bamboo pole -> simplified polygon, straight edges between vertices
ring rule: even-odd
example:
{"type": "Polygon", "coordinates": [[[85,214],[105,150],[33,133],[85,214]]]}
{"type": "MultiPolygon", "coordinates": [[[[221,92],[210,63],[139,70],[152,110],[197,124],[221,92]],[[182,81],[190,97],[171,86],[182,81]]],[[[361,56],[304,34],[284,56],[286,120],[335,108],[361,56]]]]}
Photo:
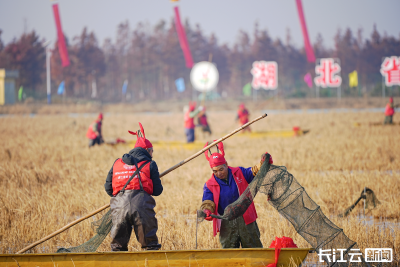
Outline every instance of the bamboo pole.
{"type": "Polygon", "coordinates": [[[68,224],[62,228],[53,233],[26,247],[16,253],[16,254],[20,254],[25,252],[30,249],[40,244],[57,235],[68,229],[73,226],[86,219],[104,210],[110,206],[110,204],[107,204],[96,210],[88,214],[83,217],[76,220],[68,224]]]}
{"type": "MultiPolygon", "coordinates": [[[[202,154],[209,149],[219,143],[225,140],[240,131],[247,127],[253,123],[268,116],[265,114],[243,125],[237,129],[221,138],[215,141],[198,152],[182,161],[168,169],[160,174],[160,178],[171,172],[176,169],[202,154]]],[[[34,247],[61,233],[73,226],[86,219],[110,207],[110,204],[107,204],[96,210],[68,224],[62,228],[32,244],[24,248],[15,254],[21,254],[34,247]]]]}
{"type": "Polygon", "coordinates": [[[253,123],[266,117],[268,115],[266,114],[263,115],[243,125],[237,129],[221,138],[215,141],[198,152],[184,160],[170,168],[160,174],[160,178],[165,175],[179,167],[185,164],[198,156],[202,154],[209,149],[219,143],[230,137],[253,123]]]}

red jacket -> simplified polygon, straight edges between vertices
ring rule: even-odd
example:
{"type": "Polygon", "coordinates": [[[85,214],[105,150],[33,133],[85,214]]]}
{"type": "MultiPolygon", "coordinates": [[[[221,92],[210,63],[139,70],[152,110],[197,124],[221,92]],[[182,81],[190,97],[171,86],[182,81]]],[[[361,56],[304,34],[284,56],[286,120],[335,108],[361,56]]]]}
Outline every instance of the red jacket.
{"type": "Polygon", "coordinates": [[[95,139],[97,136],[94,130],[93,129],[94,124],[97,124],[97,130],[99,133],[100,135],[101,129],[101,122],[96,120],[96,121],[93,122],[89,127],[86,134],[87,138],[91,139],[95,139]]]}
{"type": "Polygon", "coordinates": [[[395,112],[395,110],[392,104],[388,103],[385,110],[385,116],[393,116],[395,112]]]}
{"type": "Polygon", "coordinates": [[[195,118],[191,118],[190,115],[191,112],[189,111],[188,110],[185,114],[184,121],[185,119],[185,128],[188,129],[193,129],[195,128],[194,119],[195,118]]]}
{"type": "MultiPolygon", "coordinates": [[[[132,175],[136,171],[136,167],[133,165],[128,165],[123,162],[121,158],[117,159],[113,166],[112,184],[113,192],[113,196],[117,195],[127,182],[132,175]]],[[[153,195],[153,182],[150,177],[150,165],[147,161],[143,161],[138,163],[138,167],[146,163],[147,163],[140,171],[140,175],[143,188],[148,194],[153,195]]],[[[140,190],[140,185],[137,174],[127,186],[124,190],[140,190]]]]}
{"type": "Polygon", "coordinates": [[[207,117],[204,113],[203,115],[199,117],[199,124],[203,126],[207,126],[208,124],[207,117]]]}
{"type": "MultiPolygon", "coordinates": [[[[239,191],[239,196],[245,191],[248,186],[248,184],[239,167],[228,167],[231,171],[239,191]]],[[[215,178],[213,174],[210,179],[206,183],[207,188],[213,193],[215,206],[215,210],[213,214],[218,215],[218,206],[220,195],[220,187],[218,183],[215,178]]],[[[243,215],[244,220],[247,225],[253,222],[257,219],[257,215],[254,203],[252,203],[247,210],[243,215]]],[[[220,233],[220,225],[217,218],[213,218],[213,232],[215,237],[218,231],[220,233]]]]}
{"type": "Polygon", "coordinates": [[[238,110],[238,114],[239,120],[242,125],[247,123],[248,121],[249,123],[249,114],[247,109],[243,108],[242,108],[238,110]]]}

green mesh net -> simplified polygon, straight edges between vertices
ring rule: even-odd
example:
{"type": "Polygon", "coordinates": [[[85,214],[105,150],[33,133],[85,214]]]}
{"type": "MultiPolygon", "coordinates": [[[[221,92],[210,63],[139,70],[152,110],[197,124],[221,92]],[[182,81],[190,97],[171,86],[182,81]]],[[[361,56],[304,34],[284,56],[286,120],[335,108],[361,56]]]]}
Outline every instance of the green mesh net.
{"type": "Polygon", "coordinates": [[[95,252],[97,249],[99,247],[110,232],[112,227],[112,222],[111,209],[109,209],[107,213],[100,219],[94,222],[92,222],[91,226],[96,235],[86,242],[80,245],[75,247],[65,248],[59,248],[56,253],[65,253],[72,252],[76,253],[81,252],[95,252]]]}
{"type": "MultiPolygon", "coordinates": [[[[358,248],[356,242],[352,241],[344,234],[343,230],[338,227],[325,216],[318,205],[310,198],[305,190],[292,175],[287,171],[286,167],[272,165],[268,163],[270,155],[267,153],[267,158],[258,173],[248,187],[238,199],[226,207],[222,216],[211,215],[212,217],[224,220],[232,220],[243,215],[254,199],[259,192],[267,195],[269,199],[269,204],[273,207],[294,226],[295,230],[317,251],[321,250],[345,249],[342,259],[347,261],[345,263],[337,262],[328,262],[327,257],[322,258],[331,266],[351,266],[349,259],[349,252],[358,248]]],[[[197,210],[198,223],[203,221],[206,215],[203,211],[197,210]]],[[[337,255],[336,259],[341,259],[341,255],[337,255]]],[[[362,265],[366,265],[365,261],[362,265]]]]}

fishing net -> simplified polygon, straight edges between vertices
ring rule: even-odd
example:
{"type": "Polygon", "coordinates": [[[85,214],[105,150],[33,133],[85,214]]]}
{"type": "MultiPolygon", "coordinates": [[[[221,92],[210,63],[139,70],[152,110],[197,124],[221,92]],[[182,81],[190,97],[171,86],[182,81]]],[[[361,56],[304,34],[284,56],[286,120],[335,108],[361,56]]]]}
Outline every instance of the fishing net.
{"type": "Polygon", "coordinates": [[[96,235],[86,242],[80,245],[75,247],[65,248],[59,248],[56,253],[67,253],[72,252],[76,253],[81,252],[95,252],[110,232],[112,227],[112,222],[111,209],[109,209],[107,213],[100,219],[91,223],[91,227],[92,229],[96,234],[96,235]]]}
{"type": "Polygon", "coordinates": [[[377,207],[380,203],[372,189],[366,187],[361,193],[361,196],[349,207],[344,211],[344,213],[339,215],[340,217],[344,217],[349,215],[350,213],[355,207],[359,202],[361,199],[365,199],[365,209],[373,209],[377,207]]]}
{"type": "MultiPolygon", "coordinates": [[[[259,192],[268,195],[269,203],[273,207],[294,226],[295,229],[318,253],[319,249],[334,251],[337,260],[346,260],[342,263],[333,261],[332,255],[321,257],[331,266],[350,266],[349,257],[359,251],[356,243],[348,238],[341,229],[331,222],[323,213],[318,205],[310,198],[305,190],[292,175],[287,171],[285,167],[272,165],[268,163],[270,155],[268,154],[266,160],[253,180],[248,187],[238,199],[226,207],[222,216],[211,215],[212,217],[225,220],[232,220],[244,214],[245,212],[259,192]],[[339,249],[343,249],[343,251],[336,251],[339,249]]],[[[206,215],[204,212],[199,210],[197,214],[199,222],[203,221],[206,215]]],[[[359,258],[355,255],[355,259],[359,258]]]]}

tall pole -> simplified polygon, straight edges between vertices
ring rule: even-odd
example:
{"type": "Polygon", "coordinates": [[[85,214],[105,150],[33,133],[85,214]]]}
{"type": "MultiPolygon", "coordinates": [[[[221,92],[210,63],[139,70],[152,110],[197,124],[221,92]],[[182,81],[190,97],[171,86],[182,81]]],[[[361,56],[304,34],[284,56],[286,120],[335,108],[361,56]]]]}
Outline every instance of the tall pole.
{"type": "MultiPolygon", "coordinates": [[[[382,73],[382,98],[385,98],[385,77],[382,73]]],[[[384,60],[385,62],[385,57],[382,57],[382,64],[383,64],[384,60]]],[[[381,66],[382,69],[382,65],[381,66]]]]}
{"type": "MultiPolygon", "coordinates": [[[[315,94],[317,100],[319,97],[319,87],[316,83],[315,85],[316,86],[315,91],[316,89],[315,94]]],[[[315,69],[316,69],[319,63],[319,58],[317,58],[315,62],[315,69]]]]}
{"type": "Polygon", "coordinates": [[[47,103],[50,104],[51,104],[51,83],[50,62],[50,54],[51,52],[49,47],[46,47],[46,65],[47,83],[47,103]]]}
{"type": "MultiPolygon", "coordinates": [[[[338,88],[338,96],[337,94],[338,100],[341,100],[341,83],[338,88]]],[[[341,62],[339,58],[336,59],[340,67],[341,63],[341,62]]],[[[341,66],[340,69],[339,75],[341,78],[341,66]]]]}
{"type": "Polygon", "coordinates": [[[386,77],[382,76],[382,97],[385,98],[385,78],[386,77]]]}

